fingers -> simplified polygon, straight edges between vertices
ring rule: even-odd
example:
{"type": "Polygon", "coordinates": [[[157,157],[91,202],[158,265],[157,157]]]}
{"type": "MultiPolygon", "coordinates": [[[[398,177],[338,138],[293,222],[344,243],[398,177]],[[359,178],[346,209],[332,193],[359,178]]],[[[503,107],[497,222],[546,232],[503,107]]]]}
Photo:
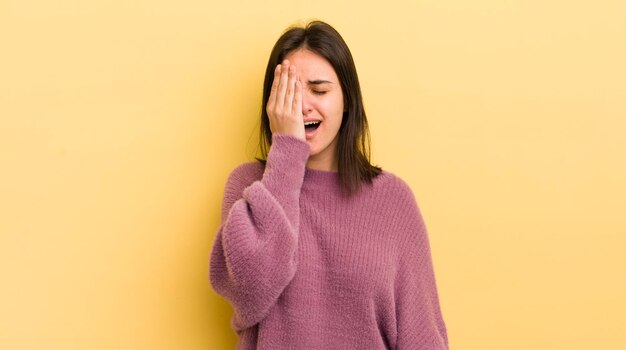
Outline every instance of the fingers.
{"type": "Polygon", "coordinates": [[[297,115],[302,112],[302,86],[301,82],[298,78],[295,83],[295,93],[293,101],[294,101],[292,107],[292,113],[293,115],[297,115]]]}
{"type": "Polygon", "coordinates": [[[273,81],[267,106],[269,108],[275,104],[277,91],[278,87],[279,79],[281,72],[281,65],[279,64],[275,68],[273,81]]]}
{"type": "Polygon", "coordinates": [[[268,114],[272,114],[276,113],[280,114],[285,113],[291,113],[293,108],[294,102],[295,87],[297,79],[296,67],[291,65],[288,60],[284,60],[282,64],[277,65],[274,72],[274,77],[266,108],[268,109],[268,114]]]}
{"type": "Polygon", "coordinates": [[[275,69],[274,74],[270,96],[266,107],[268,114],[272,114],[276,111],[282,110],[284,103],[284,93],[285,95],[287,77],[289,64],[289,60],[284,60],[282,64],[278,64],[275,69]]]}
{"type": "Polygon", "coordinates": [[[291,113],[292,109],[295,91],[296,73],[296,66],[289,66],[288,73],[288,80],[286,86],[286,90],[284,102],[284,111],[291,113]]]}
{"type": "Polygon", "coordinates": [[[266,109],[270,124],[271,133],[289,134],[305,140],[304,126],[302,119],[302,85],[298,77],[296,67],[290,64],[289,60],[284,60],[282,64],[277,65],[274,72],[274,78],[266,107],[266,109]]]}
{"type": "Polygon", "coordinates": [[[285,97],[287,89],[288,77],[289,68],[290,64],[286,59],[281,65],[281,73],[279,79],[277,90],[276,103],[276,110],[283,110],[285,102],[285,97]]]}

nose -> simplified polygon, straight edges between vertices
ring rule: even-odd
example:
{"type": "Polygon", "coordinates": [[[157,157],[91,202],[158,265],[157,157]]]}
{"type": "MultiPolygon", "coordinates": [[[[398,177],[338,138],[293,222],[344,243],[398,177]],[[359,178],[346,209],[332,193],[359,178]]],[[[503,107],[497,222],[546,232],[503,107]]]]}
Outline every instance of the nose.
{"type": "Polygon", "coordinates": [[[311,101],[309,95],[307,91],[303,91],[302,94],[302,112],[303,116],[307,116],[312,110],[311,101]]]}

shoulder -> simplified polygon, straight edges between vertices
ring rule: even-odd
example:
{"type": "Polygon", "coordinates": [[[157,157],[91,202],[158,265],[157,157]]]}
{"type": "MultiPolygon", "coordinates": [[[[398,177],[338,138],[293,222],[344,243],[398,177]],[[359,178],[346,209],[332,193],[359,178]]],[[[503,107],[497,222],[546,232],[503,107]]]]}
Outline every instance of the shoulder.
{"type": "Polygon", "coordinates": [[[420,231],[425,229],[422,215],[415,195],[408,182],[391,172],[384,170],[374,179],[373,186],[373,191],[377,199],[383,202],[382,204],[391,209],[397,219],[397,224],[401,231],[410,232],[420,231]]]}
{"type": "Polygon", "coordinates": [[[251,179],[257,180],[262,176],[264,169],[264,164],[258,161],[252,161],[250,162],[246,162],[239,165],[232,170],[229,175],[229,181],[243,181],[251,179]]]}
{"type": "Polygon", "coordinates": [[[243,190],[254,182],[262,178],[264,169],[264,165],[258,161],[253,161],[240,164],[231,171],[226,182],[225,191],[224,195],[227,196],[240,197],[243,190]]]}
{"type": "Polygon", "coordinates": [[[229,210],[238,199],[242,198],[244,190],[254,182],[261,179],[263,174],[264,165],[257,161],[240,164],[232,170],[228,176],[223,195],[222,212],[222,219],[225,220],[229,210]]]}
{"type": "Polygon", "coordinates": [[[395,198],[396,200],[409,201],[415,202],[415,197],[411,188],[407,182],[396,174],[386,170],[383,170],[373,181],[373,187],[375,191],[380,194],[384,194],[385,197],[395,198]]]}

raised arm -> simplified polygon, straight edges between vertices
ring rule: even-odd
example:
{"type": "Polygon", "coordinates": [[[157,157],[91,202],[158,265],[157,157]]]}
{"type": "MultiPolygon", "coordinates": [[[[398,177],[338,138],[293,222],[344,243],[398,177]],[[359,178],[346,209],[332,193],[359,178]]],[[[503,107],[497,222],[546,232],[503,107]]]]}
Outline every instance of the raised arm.
{"type": "Polygon", "coordinates": [[[242,191],[242,177],[241,170],[232,173],[227,183],[224,197],[223,220],[215,239],[210,262],[210,282],[215,291],[230,302],[235,312],[232,324],[236,331],[250,327],[262,320],[293,277],[297,267],[297,253],[299,225],[299,199],[309,147],[306,142],[289,136],[274,135],[262,180],[254,182],[242,191]],[[232,198],[241,194],[241,198],[232,198]]]}

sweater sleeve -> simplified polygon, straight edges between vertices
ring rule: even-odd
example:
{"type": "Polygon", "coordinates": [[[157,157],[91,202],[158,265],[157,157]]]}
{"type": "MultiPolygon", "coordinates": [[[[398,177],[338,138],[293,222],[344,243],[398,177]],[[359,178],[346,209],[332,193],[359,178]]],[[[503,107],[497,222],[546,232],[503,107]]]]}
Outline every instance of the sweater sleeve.
{"type": "Polygon", "coordinates": [[[272,144],[261,180],[255,181],[248,186],[236,172],[231,173],[227,182],[223,200],[222,221],[216,236],[210,260],[210,282],[215,291],[229,301],[235,311],[231,321],[233,329],[238,332],[255,325],[264,318],[295,274],[297,262],[297,250],[300,213],[299,208],[299,198],[310,146],[304,141],[291,136],[275,134],[272,138],[272,144]]]}
{"type": "Polygon", "coordinates": [[[427,230],[416,201],[408,185],[404,194],[403,208],[406,212],[407,217],[404,238],[400,245],[400,256],[395,285],[397,332],[397,350],[445,350],[449,349],[446,326],[441,312],[436,283],[427,230]]]}

